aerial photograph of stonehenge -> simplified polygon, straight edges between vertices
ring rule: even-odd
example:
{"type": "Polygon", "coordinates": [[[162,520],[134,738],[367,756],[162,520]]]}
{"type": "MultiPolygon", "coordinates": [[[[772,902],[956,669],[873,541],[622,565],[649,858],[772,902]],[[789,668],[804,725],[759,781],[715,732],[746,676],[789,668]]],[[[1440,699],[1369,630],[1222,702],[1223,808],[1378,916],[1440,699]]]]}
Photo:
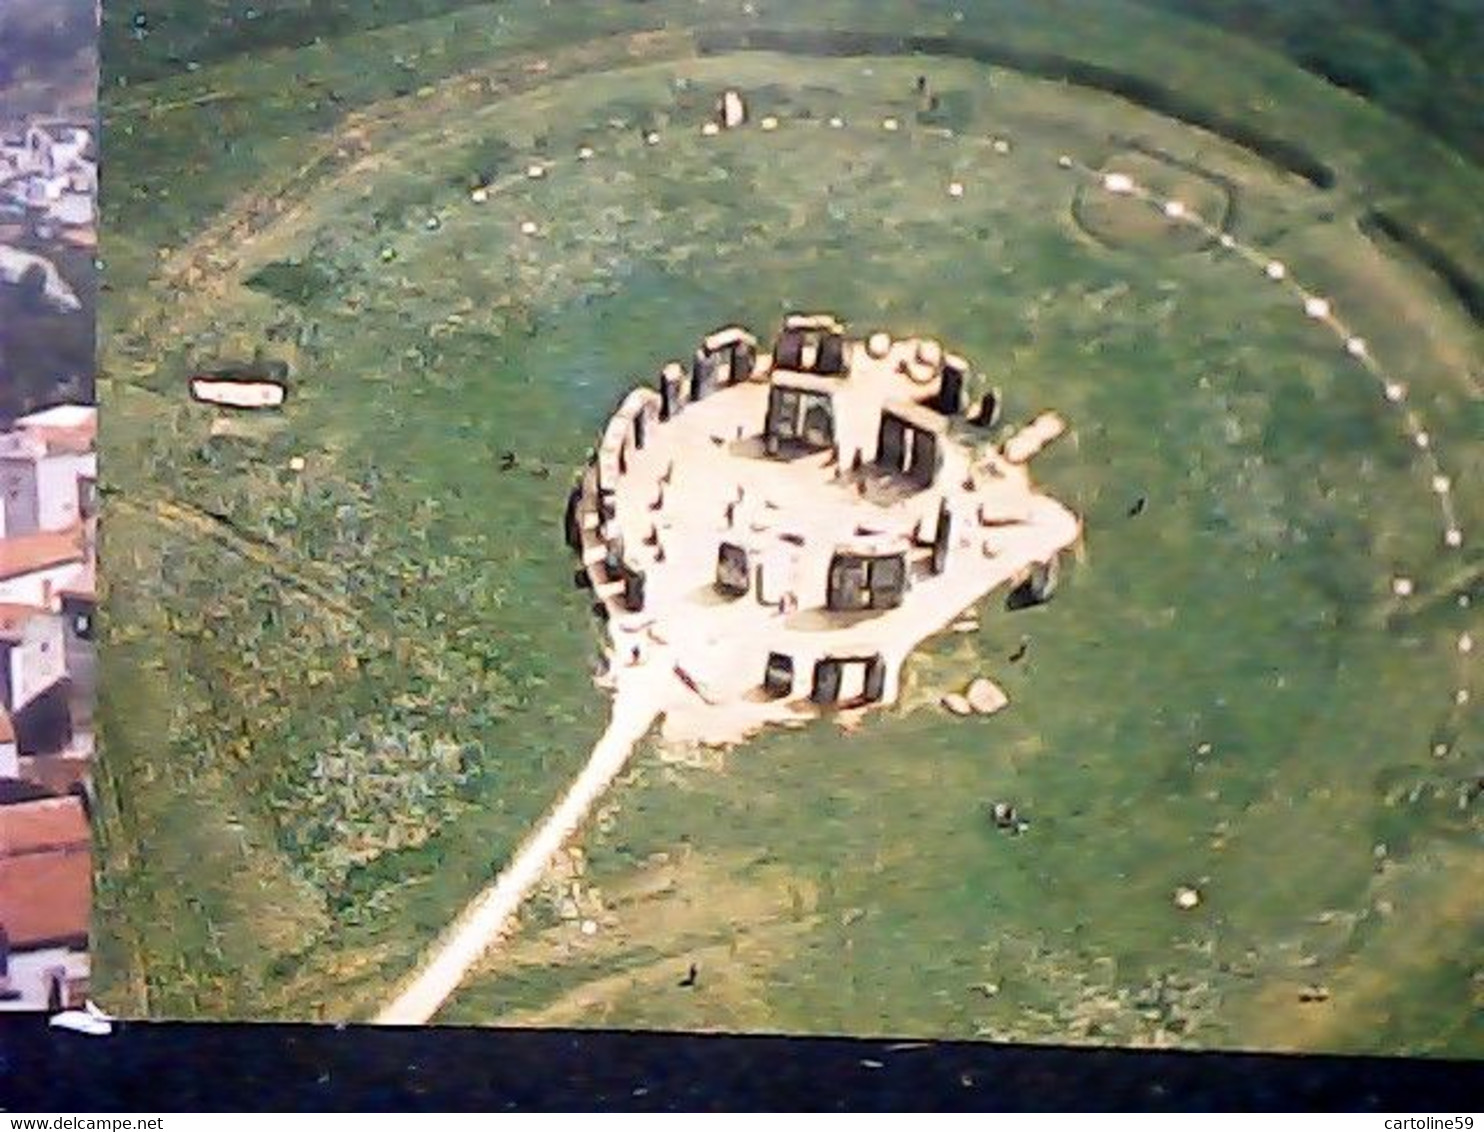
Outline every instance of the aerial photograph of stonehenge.
{"type": "Polygon", "coordinates": [[[1484,31],[1462,6],[1319,0],[810,0],[405,0],[384,4],[162,0],[103,10],[100,403],[102,413],[98,753],[88,789],[94,864],[87,993],[118,1016],[890,1036],[1085,1045],[1484,1056],[1484,743],[1477,658],[1484,625],[1484,90],[1468,80],[1484,31]]]}

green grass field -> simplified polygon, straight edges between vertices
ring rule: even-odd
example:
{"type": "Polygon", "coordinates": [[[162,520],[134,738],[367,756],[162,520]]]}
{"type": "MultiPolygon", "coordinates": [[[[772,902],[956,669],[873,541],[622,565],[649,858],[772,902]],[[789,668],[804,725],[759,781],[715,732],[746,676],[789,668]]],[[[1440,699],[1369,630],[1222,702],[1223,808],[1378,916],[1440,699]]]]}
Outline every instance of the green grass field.
{"type": "Polygon", "coordinates": [[[1423,264],[1360,227],[1381,206],[1484,274],[1477,172],[1404,125],[1236,40],[1134,7],[991,4],[895,15],[843,1],[752,22],[997,39],[1142,75],[1276,137],[1310,142],[1337,182],[1320,189],[1245,148],[1109,94],[947,55],[828,57],[696,48],[700,10],[678,1],[629,6],[504,4],[235,61],[116,94],[110,192],[107,435],[111,504],[98,960],[110,1007],[173,1016],[364,1017],[487,879],[584,759],[607,709],[591,678],[598,634],[559,531],[566,490],[616,400],[713,327],[739,319],[766,333],[792,307],[833,310],[859,328],[937,335],[1005,388],[1012,420],[1054,406],[1075,431],[1041,462],[1047,487],[1086,518],[1087,544],[1053,605],[1012,615],[988,601],[978,633],[933,643],[910,665],[905,702],[847,735],[826,723],[688,763],[648,749],[585,836],[579,898],[602,924],[590,937],[564,916],[555,882],[440,1017],[451,1022],[505,1021],[1480,1054],[1481,804],[1469,793],[1484,736],[1457,689],[1480,693],[1458,636],[1479,623],[1484,332],[1423,264]],[[1430,466],[1372,377],[1255,266],[1096,188],[1059,158],[1128,171],[1226,222],[1334,302],[1425,423],[1467,541],[1447,549],[1430,466]],[[183,392],[192,365],[261,347],[296,367],[286,412],[219,436],[183,392]],[[988,722],[949,718],[936,698],[982,670],[1006,686],[1012,707],[988,722]],[[727,85],[781,124],[704,138],[698,126],[727,85]],[[1033,822],[1018,839],[995,832],[982,807],[1009,797],[1033,822]],[[940,111],[917,114],[916,75],[930,75],[940,111]],[[314,76],[338,101],[289,90],[288,75],[314,76]],[[1173,891],[1199,887],[1201,907],[1178,912],[1173,891]],[[700,986],[674,985],[696,961],[700,986]]]}

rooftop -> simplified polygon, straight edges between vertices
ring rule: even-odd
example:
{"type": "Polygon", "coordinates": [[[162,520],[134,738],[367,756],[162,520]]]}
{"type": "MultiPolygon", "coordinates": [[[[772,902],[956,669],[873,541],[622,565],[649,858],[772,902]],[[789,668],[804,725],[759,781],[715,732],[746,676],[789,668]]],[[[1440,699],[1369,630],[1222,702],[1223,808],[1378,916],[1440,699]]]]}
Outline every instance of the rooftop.
{"type": "Polygon", "coordinates": [[[91,877],[88,822],[79,798],[72,797],[48,798],[0,807],[0,920],[13,948],[22,949],[87,937],[91,895],[91,877]]]}
{"type": "Polygon", "coordinates": [[[90,451],[98,438],[98,407],[94,405],[56,405],[51,408],[22,417],[16,423],[16,429],[23,429],[46,442],[46,448],[61,448],[68,451],[90,451]]]}
{"type": "Polygon", "coordinates": [[[82,428],[96,430],[97,418],[97,407],[93,405],[79,404],[63,404],[32,413],[17,420],[18,426],[32,428],[56,428],[73,429],[82,428]]]}
{"type": "Polygon", "coordinates": [[[85,556],[82,526],[76,526],[62,532],[40,532],[0,540],[0,581],[15,579],[56,566],[83,561],[85,556]]]}

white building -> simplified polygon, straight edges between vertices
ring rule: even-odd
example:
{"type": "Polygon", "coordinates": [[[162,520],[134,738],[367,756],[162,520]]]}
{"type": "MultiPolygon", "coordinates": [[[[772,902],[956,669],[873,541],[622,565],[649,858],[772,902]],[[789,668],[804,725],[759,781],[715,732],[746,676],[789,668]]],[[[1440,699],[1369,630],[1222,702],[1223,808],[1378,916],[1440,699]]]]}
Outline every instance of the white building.
{"type": "Polygon", "coordinates": [[[96,491],[97,463],[93,448],[96,437],[96,410],[93,406],[63,405],[19,419],[12,431],[0,435],[0,538],[15,537],[40,532],[60,532],[76,527],[92,514],[96,491]]]}
{"type": "Polygon", "coordinates": [[[18,713],[66,676],[66,644],[63,619],[57,614],[29,606],[0,606],[0,698],[7,713],[18,713]]]}
{"type": "Polygon", "coordinates": [[[37,533],[0,539],[0,604],[32,606],[50,610],[60,607],[60,593],[85,572],[88,555],[84,530],[80,527],[66,531],[37,533]]]}

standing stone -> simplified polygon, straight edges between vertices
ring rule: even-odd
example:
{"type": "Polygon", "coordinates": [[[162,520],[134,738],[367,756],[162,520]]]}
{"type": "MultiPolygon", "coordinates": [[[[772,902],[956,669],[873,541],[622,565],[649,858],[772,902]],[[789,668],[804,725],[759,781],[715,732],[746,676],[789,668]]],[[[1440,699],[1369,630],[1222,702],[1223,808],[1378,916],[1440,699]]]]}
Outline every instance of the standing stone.
{"type": "Polygon", "coordinates": [[[842,675],[840,661],[829,658],[823,658],[815,662],[811,700],[814,704],[824,706],[836,703],[839,697],[842,675]]]}
{"type": "Polygon", "coordinates": [[[621,535],[612,535],[605,543],[604,565],[606,577],[615,581],[624,575],[624,547],[621,535]]]}
{"type": "Polygon", "coordinates": [[[905,425],[901,419],[883,411],[879,426],[876,464],[884,470],[891,472],[899,472],[903,470],[905,455],[905,425]]]}
{"type": "Polygon", "coordinates": [[[747,114],[745,103],[740,94],[734,90],[727,90],[722,96],[718,107],[720,123],[723,127],[729,129],[736,128],[745,123],[747,114]]]}
{"type": "Polygon", "coordinates": [[[844,340],[841,334],[826,334],[821,337],[815,363],[815,371],[821,375],[834,376],[843,374],[846,368],[844,357],[844,340]]]}
{"type": "Polygon", "coordinates": [[[912,483],[920,488],[927,488],[932,484],[941,465],[942,459],[936,434],[924,430],[914,429],[907,473],[912,483]]]}
{"type": "Polygon", "coordinates": [[[582,537],[580,507],[582,496],[582,488],[580,484],[573,487],[569,495],[566,508],[564,528],[566,541],[570,549],[580,553],[582,544],[582,537]]]}
{"type": "Polygon", "coordinates": [[[784,653],[770,652],[767,659],[764,677],[764,689],[769,698],[778,699],[786,697],[792,693],[794,672],[793,659],[784,653]]]}
{"type": "Polygon", "coordinates": [[[992,428],[998,425],[1001,418],[1003,405],[1003,398],[999,389],[991,389],[984,394],[980,400],[978,409],[972,421],[975,425],[987,428],[992,428]]]}
{"type": "Polygon", "coordinates": [[[623,568],[624,585],[623,602],[625,609],[632,613],[641,612],[645,604],[645,590],[646,576],[644,571],[625,564],[623,568]]]}
{"type": "Polygon", "coordinates": [[[730,383],[739,383],[750,379],[756,364],[757,350],[755,345],[747,340],[737,343],[732,349],[732,354],[729,379],[730,383]]]}
{"type": "Polygon", "coordinates": [[[800,330],[785,330],[779,336],[775,349],[774,363],[776,368],[796,371],[802,369],[805,334],[800,330]]]}
{"type": "Polygon", "coordinates": [[[668,363],[661,372],[659,383],[659,390],[661,397],[660,420],[669,421],[680,412],[683,405],[682,399],[683,395],[684,375],[683,371],[677,363],[668,363]]]}
{"type": "Polygon", "coordinates": [[[963,411],[964,390],[968,369],[961,359],[951,357],[945,360],[941,374],[939,391],[934,400],[933,407],[939,412],[947,416],[956,416],[963,411]]]}
{"type": "Polygon", "coordinates": [[[699,401],[711,393],[715,386],[719,360],[717,356],[699,348],[694,355],[691,372],[691,402],[699,401]]]}
{"type": "Polygon", "coordinates": [[[935,575],[943,573],[946,569],[952,534],[952,514],[945,499],[940,502],[933,544],[930,568],[935,575]]]}
{"type": "Polygon", "coordinates": [[[769,455],[778,455],[783,442],[796,440],[799,434],[798,421],[800,406],[800,391],[774,385],[769,388],[768,410],[764,429],[765,449],[769,455]]]}

